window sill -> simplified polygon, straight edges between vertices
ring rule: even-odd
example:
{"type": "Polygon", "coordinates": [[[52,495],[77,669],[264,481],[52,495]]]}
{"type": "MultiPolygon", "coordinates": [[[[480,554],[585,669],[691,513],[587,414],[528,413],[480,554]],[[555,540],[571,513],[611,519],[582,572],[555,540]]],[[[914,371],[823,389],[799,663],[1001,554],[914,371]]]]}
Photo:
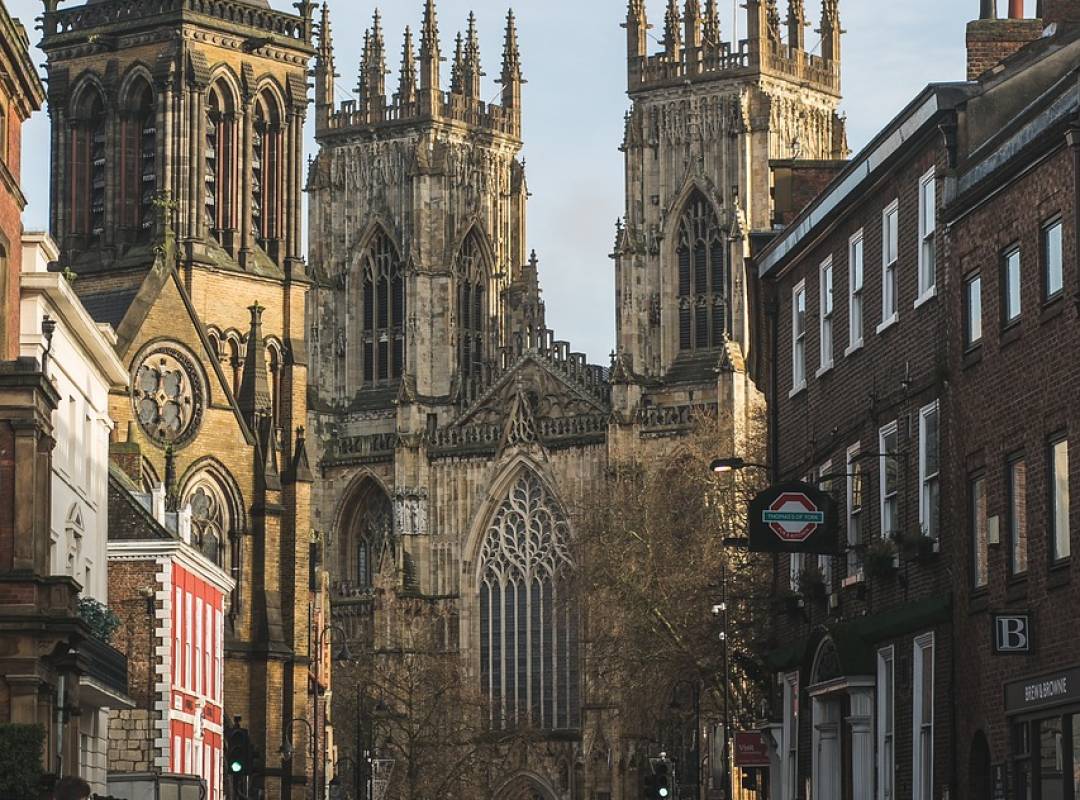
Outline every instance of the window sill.
{"type": "Polygon", "coordinates": [[[1007,327],[1003,329],[999,341],[999,347],[1003,348],[1015,342],[1021,338],[1022,330],[1019,324],[1020,320],[1018,319],[1008,323],[1007,327]]]}
{"type": "Polygon", "coordinates": [[[892,316],[882,322],[876,329],[876,334],[880,335],[898,322],[898,314],[894,313],[892,316]]]}
{"type": "Polygon", "coordinates": [[[962,356],[961,367],[963,369],[971,368],[981,362],[983,357],[983,349],[981,340],[967,348],[962,356]]]}
{"type": "Polygon", "coordinates": [[[1018,602],[1026,599],[1028,588],[1028,582],[1026,573],[1010,578],[1006,588],[1006,598],[1007,602],[1012,603],[1018,602]]]}
{"type": "Polygon", "coordinates": [[[989,595],[987,587],[982,587],[973,590],[968,602],[968,613],[972,615],[984,613],[989,610],[989,595]]]}
{"type": "Polygon", "coordinates": [[[808,385],[804,382],[792,388],[787,397],[791,399],[806,391],[808,385]]]}
{"type": "Polygon", "coordinates": [[[855,574],[847,576],[841,581],[841,587],[845,589],[856,586],[865,582],[865,576],[862,569],[855,574]]]}
{"type": "Polygon", "coordinates": [[[1050,298],[1044,301],[1040,315],[1040,324],[1045,324],[1061,316],[1064,310],[1064,295],[1062,291],[1050,298]]]}
{"type": "Polygon", "coordinates": [[[861,338],[855,342],[848,347],[844,352],[844,356],[848,357],[862,349],[863,345],[863,341],[861,338]]]}
{"type": "Polygon", "coordinates": [[[936,286],[931,288],[921,295],[913,304],[913,308],[917,309],[936,297],[936,286]]]}
{"type": "Polygon", "coordinates": [[[833,369],[834,365],[833,363],[824,364],[815,372],[815,378],[818,379],[829,373],[833,369]]]}
{"type": "Polygon", "coordinates": [[[1069,585],[1071,581],[1070,561],[1066,560],[1052,565],[1048,574],[1046,584],[1048,589],[1055,589],[1064,587],[1069,585]]]}

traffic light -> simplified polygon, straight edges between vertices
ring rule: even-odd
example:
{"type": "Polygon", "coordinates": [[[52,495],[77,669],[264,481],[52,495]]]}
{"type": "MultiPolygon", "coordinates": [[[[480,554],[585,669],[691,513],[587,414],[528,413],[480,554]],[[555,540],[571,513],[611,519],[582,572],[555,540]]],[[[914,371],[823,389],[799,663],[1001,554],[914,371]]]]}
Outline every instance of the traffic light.
{"type": "Polygon", "coordinates": [[[241,776],[250,775],[253,771],[253,751],[249,733],[247,729],[237,727],[228,732],[227,737],[226,760],[226,773],[235,776],[241,776]]]}
{"type": "Polygon", "coordinates": [[[645,800],[674,800],[674,780],[672,772],[672,763],[664,754],[660,758],[650,759],[650,771],[644,779],[644,794],[645,800]]]}

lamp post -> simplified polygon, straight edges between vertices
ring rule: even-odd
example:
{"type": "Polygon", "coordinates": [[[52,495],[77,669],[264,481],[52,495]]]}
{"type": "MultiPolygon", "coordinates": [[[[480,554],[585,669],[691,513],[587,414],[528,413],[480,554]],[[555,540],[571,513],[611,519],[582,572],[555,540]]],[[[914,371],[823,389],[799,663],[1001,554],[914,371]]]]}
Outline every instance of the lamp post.
{"type": "MultiPolygon", "coordinates": [[[[700,684],[686,679],[681,679],[675,683],[672,690],[673,694],[671,705],[672,710],[678,712],[683,711],[679,699],[679,693],[684,688],[689,690],[694,722],[693,754],[694,762],[694,779],[693,784],[695,788],[694,800],[701,800],[701,766],[702,762],[700,740],[701,742],[701,719],[700,684]]],[[[681,780],[677,780],[678,784],[681,788],[681,780]]]]}
{"type": "MultiPolygon", "coordinates": [[[[332,624],[321,629],[317,641],[317,647],[315,657],[315,693],[313,705],[313,718],[314,722],[312,726],[313,756],[312,781],[313,785],[312,800],[319,800],[326,795],[320,784],[319,765],[319,735],[320,725],[319,716],[321,681],[321,672],[326,636],[335,631],[347,638],[347,633],[341,626],[332,624]]],[[[346,641],[336,657],[337,661],[349,661],[351,657],[346,641]]],[[[326,718],[323,714],[323,723],[326,718]]]]}
{"type": "MultiPolygon", "coordinates": [[[[312,744],[311,750],[313,765],[316,761],[317,747],[314,732],[314,727],[308,720],[301,717],[297,717],[290,720],[284,727],[282,743],[279,750],[280,755],[283,762],[291,761],[294,752],[294,748],[292,740],[291,731],[293,725],[299,723],[307,727],[310,740],[312,744]]],[[[313,787],[313,798],[316,791],[313,787]]]]}

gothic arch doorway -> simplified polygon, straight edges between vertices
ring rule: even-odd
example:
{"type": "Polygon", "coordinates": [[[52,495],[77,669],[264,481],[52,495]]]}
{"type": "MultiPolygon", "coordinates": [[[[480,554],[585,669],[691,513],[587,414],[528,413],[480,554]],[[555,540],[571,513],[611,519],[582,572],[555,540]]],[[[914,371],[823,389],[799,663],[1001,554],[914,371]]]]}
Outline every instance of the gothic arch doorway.
{"type": "Polygon", "coordinates": [[[522,775],[509,781],[496,795],[497,800],[556,800],[556,796],[551,790],[544,786],[540,780],[532,776],[522,775]]]}

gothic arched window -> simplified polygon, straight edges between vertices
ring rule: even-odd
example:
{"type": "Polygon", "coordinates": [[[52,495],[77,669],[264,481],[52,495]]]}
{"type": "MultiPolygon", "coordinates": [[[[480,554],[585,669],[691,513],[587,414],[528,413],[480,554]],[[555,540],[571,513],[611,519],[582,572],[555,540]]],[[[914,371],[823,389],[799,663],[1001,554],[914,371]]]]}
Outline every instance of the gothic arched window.
{"type": "Polygon", "coordinates": [[[205,154],[205,205],[206,223],[212,236],[227,247],[232,245],[232,235],[236,229],[236,206],[238,173],[237,156],[237,128],[235,100],[227,84],[221,79],[211,86],[207,100],[206,141],[205,154]]]}
{"type": "Polygon", "coordinates": [[[104,100],[98,89],[88,87],[80,99],[75,111],[72,135],[72,191],[70,208],[71,230],[74,234],[87,237],[88,244],[98,244],[105,229],[107,154],[107,118],[104,100]]]}
{"type": "Polygon", "coordinates": [[[404,323],[405,303],[404,276],[401,260],[390,238],[380,231],[374,238],[363,257],[359,272],[361,292],[361,330],[363,382],[368,385],[396,380],[403,374],[405,361],[405,327],[404,323]]]}
{"type": "Polygon", "coordinates": [[[493,517],[481,549],[479,578],[480,610],[480,651],[482,688],[490,704],[490,724],[497,729],[528,725],[544,730],[576,728],[580,723],[577,618],[567,586],[573,566],[570,555],[569,522],[536,473],[524,469],[493,517]]]}
{"type": "Polygon", "coordinates": [[[240,610],[241,598],[242,535],[244,527],[243,506],[239,490],[231,476],[218,465],[210,464],[199,469],[186,481],[181,494],[181,507],[191,509],[192,542],[209,560],[223,569],[227,569],[236,583],[230,606],[232,614],[240,610]]]}
{"type": "Polygon", "coordinates": [[[361,589],[370,588],[386,557],[394,558],[396,551],[393,530],[393,513],[390,498],[373,482],[366,482],[355,496],[350,513],[345,518],[345,527],[340,538],[340,574],[343,579],[361,589]]]}
{"type": "Polygon", "coordinates": [[[482,253],[480,240],[476,232],[472,231],[466,237],[454,260],[454,271],[457,287],[457,316],[459,372],[462,378],[468,378],[478,374],[487,355],[485,345],[487,326],[487,296],[488,272],[482,253]]]}
{"type": "Polygon", "coordinates": [[[689,200],[679,222],[676,241],[678,268],[679,349],[683,351],[704,350],[723,346],[725,334],[730,333],[730,297],[729,274],[725,256],[726,238],[711,204],[701,193],[695,191],[689,200]]]}
{"type": "Polygon", "coordinates": [[[121,118],[121,142],[122,152],[121,201],[122,225],[134,233],[134,238],[140,241],[149,240],[154,222],[154,201],[157,190],[157,143],[156,112],[153,90],[145,80],[138,78],[127,94],[128,99],[121,118]]]}
{"type": "Polygon", "coordinates": [[[281,426],[281,387],[283,362],[281,346],[272,340],[268,340],[266,344],[265,353],[266,368],[270,386],[272,424],[275,429],[281,426]]]}
{"type": "Polygon", "coordinates": [[[256,100],[252,160],[252,232],[259,246],[270,255],[276,256],[270,243],[281,238],[281,204],[283,127],[280,107],[270,90],[264,90],[256,100]]]}

